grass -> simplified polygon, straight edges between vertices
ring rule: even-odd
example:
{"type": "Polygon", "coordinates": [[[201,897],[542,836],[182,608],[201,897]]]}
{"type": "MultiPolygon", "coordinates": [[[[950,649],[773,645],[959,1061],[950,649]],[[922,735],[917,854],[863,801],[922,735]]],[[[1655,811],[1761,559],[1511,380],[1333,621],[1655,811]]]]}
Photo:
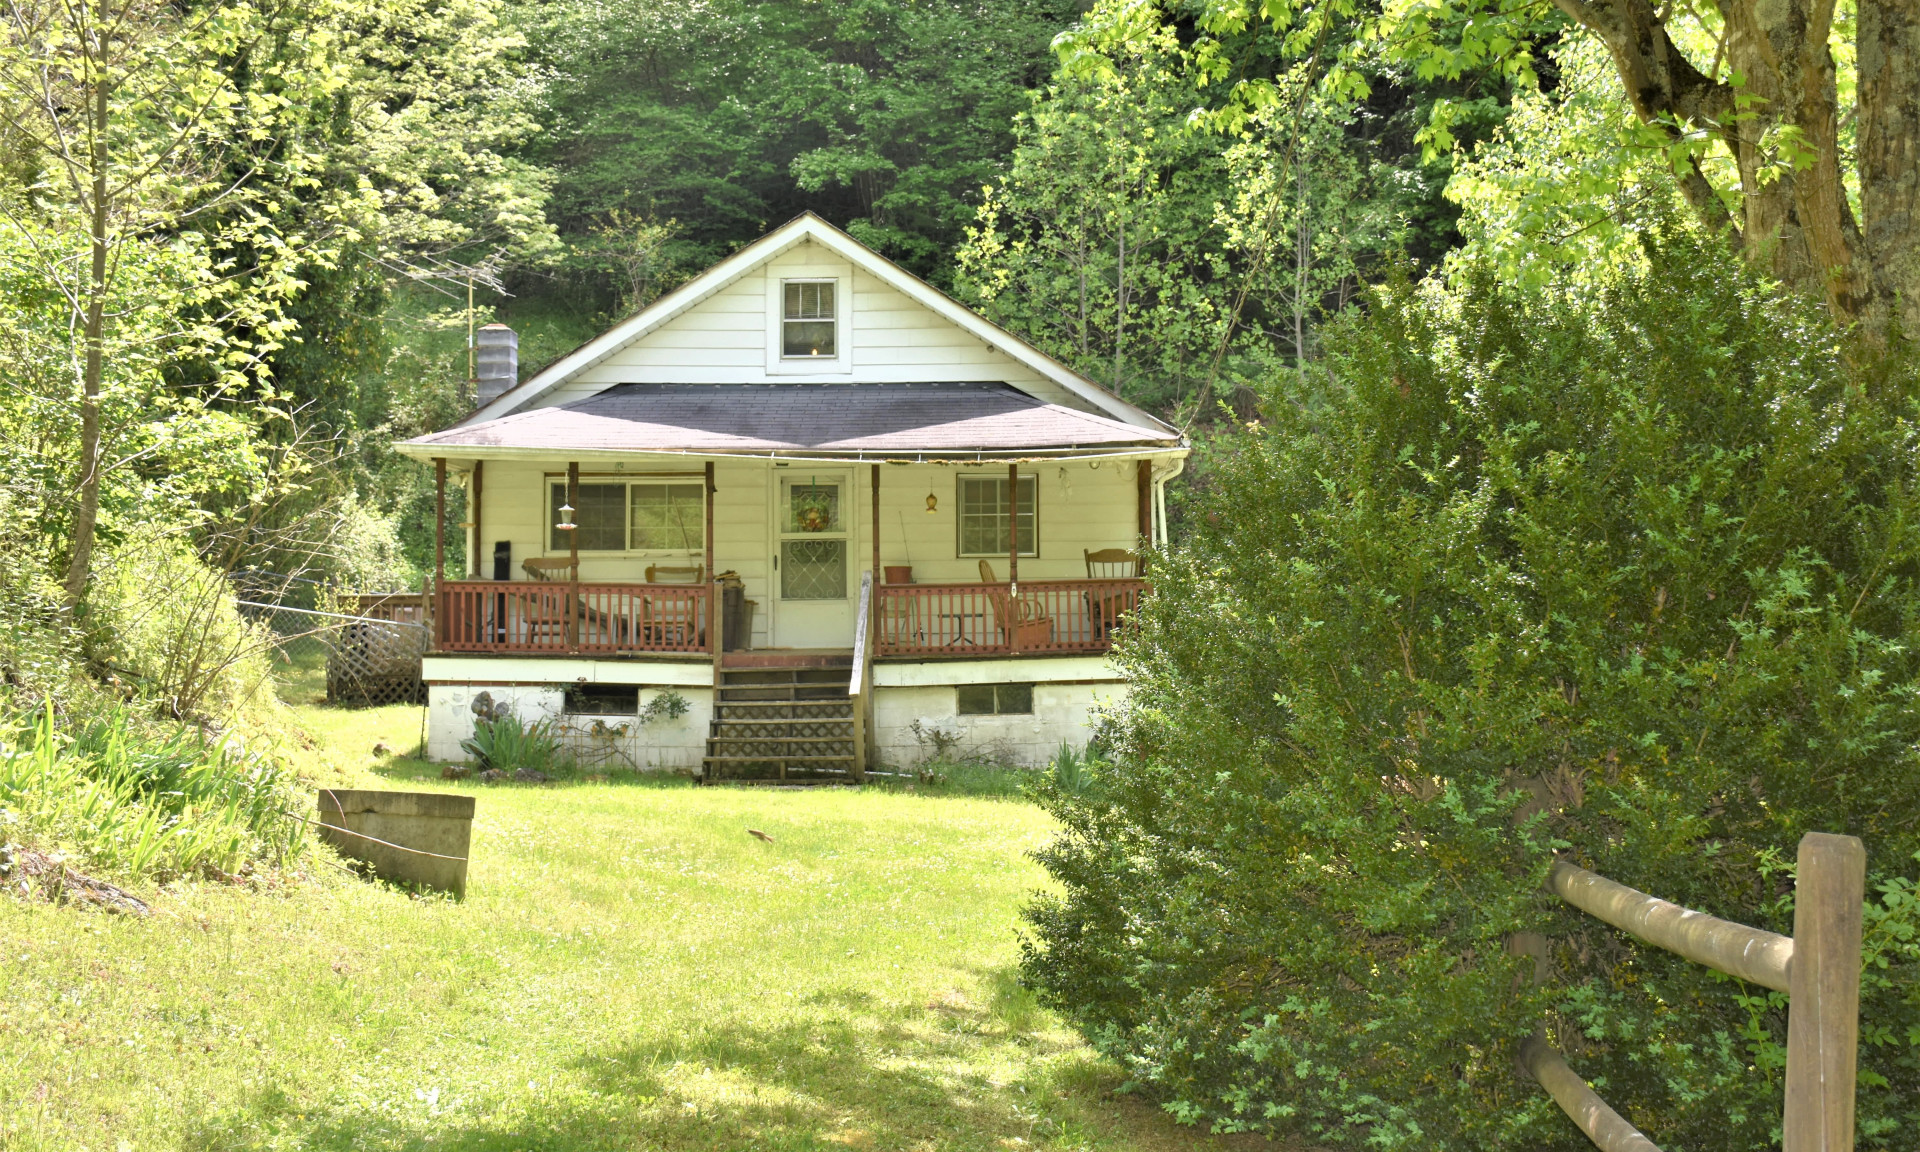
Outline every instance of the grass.
{"type": "MultiPolygon", "coordinates": [[[[391,1149],[528,1150],[1161,1149],[1228,1146],[1177,1127],[1150,1106],[1114,1095],[1120,1076],[1036,1005],[1015,980],[1017,906],[1044,878],[1025,853],[1051,834],[1045,816],[1024,802],[872,790],[776,791],[634,784],[480,787],[468,901],[464,904],[349,879],[334,869],[270,892],[188,882],[155,893],[156,915],[143,921],[0,898],[0,1149],[391,1149]]],[[[452,790],[417,762],[370,755],[375,743],[414,747],[419,710],[398,707],[360,712],[300,711],[320,740],[311,754],[315,776],[452,790]]]]}

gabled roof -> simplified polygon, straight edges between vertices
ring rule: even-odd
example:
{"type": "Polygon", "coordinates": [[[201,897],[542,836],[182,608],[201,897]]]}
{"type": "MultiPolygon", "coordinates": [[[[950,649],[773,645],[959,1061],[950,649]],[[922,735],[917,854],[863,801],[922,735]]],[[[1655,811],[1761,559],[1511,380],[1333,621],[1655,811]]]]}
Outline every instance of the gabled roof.
{"type": "Polygon", "coordinates": [[[794,454],[868,458],[930,453],[992,455],[1137,447],[1164,449],[1178,445],[1178,433],[1160,432],[1040,400],[1003,382],[912,383],[908,384],[620,384],[570,404],[528,410],[418,438],[403,446],[412,455],[486,455],[534,452],[686,452],[720,454],[794,454]]]}
{"type": "Polygon", "coordinates": [[[583,345],[465,419],[458,427],[468,427],[518,412],[570,378],[669,322],[782,252],[809,240],[816,243],[1122,423],[1178,437],[1171,427],[1145,411],[1123,401],[1103,387],[985,319],[813,213],[805,212],[583,345]]]}

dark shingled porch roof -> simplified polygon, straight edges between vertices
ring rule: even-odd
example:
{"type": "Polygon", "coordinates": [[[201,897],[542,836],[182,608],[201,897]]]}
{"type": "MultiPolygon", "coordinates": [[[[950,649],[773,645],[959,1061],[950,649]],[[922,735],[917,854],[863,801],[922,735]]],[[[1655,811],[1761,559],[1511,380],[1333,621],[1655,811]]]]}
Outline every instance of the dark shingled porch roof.
{"type": "Polygon", "coordinates": [[[1178,444],[1177,435],[1045,402],[998,381],[942,383],[832,384],[619,384],[571,404],[530,410],[413,439],[409,444],[455,450],[492,448],[594,451],[752,453],[785,452],[911,453],[956,450],[988,452],[1178,444]]]}

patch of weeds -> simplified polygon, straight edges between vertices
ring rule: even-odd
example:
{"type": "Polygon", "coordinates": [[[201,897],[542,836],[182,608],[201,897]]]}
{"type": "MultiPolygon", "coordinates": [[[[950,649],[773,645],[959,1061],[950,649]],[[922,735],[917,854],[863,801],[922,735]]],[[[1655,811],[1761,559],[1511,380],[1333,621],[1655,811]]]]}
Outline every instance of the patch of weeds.
{"type": "Polygon", "coordinates": [[[1021,798],[1027,794],[1036,770],[988,762],[958,760],[954,761],[929,761],[910,771],[887,776],[869,775],[869,785],[891,790],[909,790],[922,794],[998,798],[1021,798]]]}
{"type": "Polygon", "coordinates": [[[656,693],[639,712],[638,721],[643,727],[657,722],[677,720],[687,715],[693,707],[687,697],[672,689],[665,689],[656,693]]]}

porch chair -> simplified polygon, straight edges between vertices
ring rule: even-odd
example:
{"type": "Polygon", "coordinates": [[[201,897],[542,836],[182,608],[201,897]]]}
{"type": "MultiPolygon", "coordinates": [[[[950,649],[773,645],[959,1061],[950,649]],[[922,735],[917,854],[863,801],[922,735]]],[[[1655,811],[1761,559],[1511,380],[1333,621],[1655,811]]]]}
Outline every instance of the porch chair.
{"type": "MultiPolygon", "coordinates": [[[[566,628],[567,610],[564,594],[557,591],[552,593],[540,592],[527,593],[521,600],[523,616],[521,623],[528,642],[546,641],[563,644],[567,642],[566,628]]],[[[522,561],[523,570],[533,581],[547,583],[569,582],[573,577],[574,562],[566,557],[545,558],[531,557],[522,561]]],[[[503,630],[509,625],[503,620],[503,630]]]]}
{"type": "MultiPolygon", "coordinates": [[[[584,634],[598,629],[604,639],[618,643],[626,641],[632,633],[632,621],[621,612],[610,613],[589,605],[583,595],[576,599],[578,623],[584,634]]],[[[560,557],[544,558],[534,557],[522,561],[523,570],[537,582],[572,582],[578,577],[573,559],[560,557]]],[[[564,594],[557,597],[538,596],[538,600],[543,610],[542,619],[528,621],[530,635],[543,631],[565,640],[565,598],[564,594]]],[[[582,640],[590,640],[591,636],[583,636],[582,640]]]]}
{"type": "MultiPolygon", "coordinates": [[[[1140,575],[1140,558],[1136,552],[1118,547],[1098,550],[1082,550],[1089,580],[1108,580],[1137,579],[1140,575]]],[[[1108,591],[1090,589],[1083,594],[1087,607],[1092,639],[1105,642],[1119,621],[1127,600],[1126,596],[1108,591]]]]}
{"type": "MultiPolygon", "coordinates": [[[[696,646],[700,636],[700,602],[697,598],[644,595],[640,598],[642,642],[650,646],[681,648],[696,646]]],[[[705,565],[683,566],[649,565],[645,571],[645,583],[698,586],[704,582],[705,565]]]]}
{"type": "Polygon", "coordinates": [[[1137,552],[1121,548],[1110,548],[1095,551],[1083,550],[1088,579],[1134,579],[1140,576],[1140,561],[1137,552]]]}
{"type": "Polygon", "coordinates": [[[523,569],[531,579],[538,581],[571,580],[573,577],[574,561],[564,557],[545,558],[535,557],[524,560],[522,564],[523,569]]]}
{"type": "Polygon", "coordinates": [[[1003,590],[994,590],[987,593],[995,625],[1004,643],[1023,649],[1046,644],[1054,639],[1054,620],[1045,614],[1044,605],[1036,598],[1024,595],[1014,596],[1003,590]]]}
{"type": "MultiPolygon", "coordinates": [[[[1055,622],[1045,612],[1044,606],[1039,599],[1028,596],[1013,596],[1010,591],[995,589],[987,593],[995,627],[1004,643],[1023,648],[1052,641],[1055,622]]],[[[993,568],[984,558],[977,563],[983,584],[998,584],[993,568]]]]}

